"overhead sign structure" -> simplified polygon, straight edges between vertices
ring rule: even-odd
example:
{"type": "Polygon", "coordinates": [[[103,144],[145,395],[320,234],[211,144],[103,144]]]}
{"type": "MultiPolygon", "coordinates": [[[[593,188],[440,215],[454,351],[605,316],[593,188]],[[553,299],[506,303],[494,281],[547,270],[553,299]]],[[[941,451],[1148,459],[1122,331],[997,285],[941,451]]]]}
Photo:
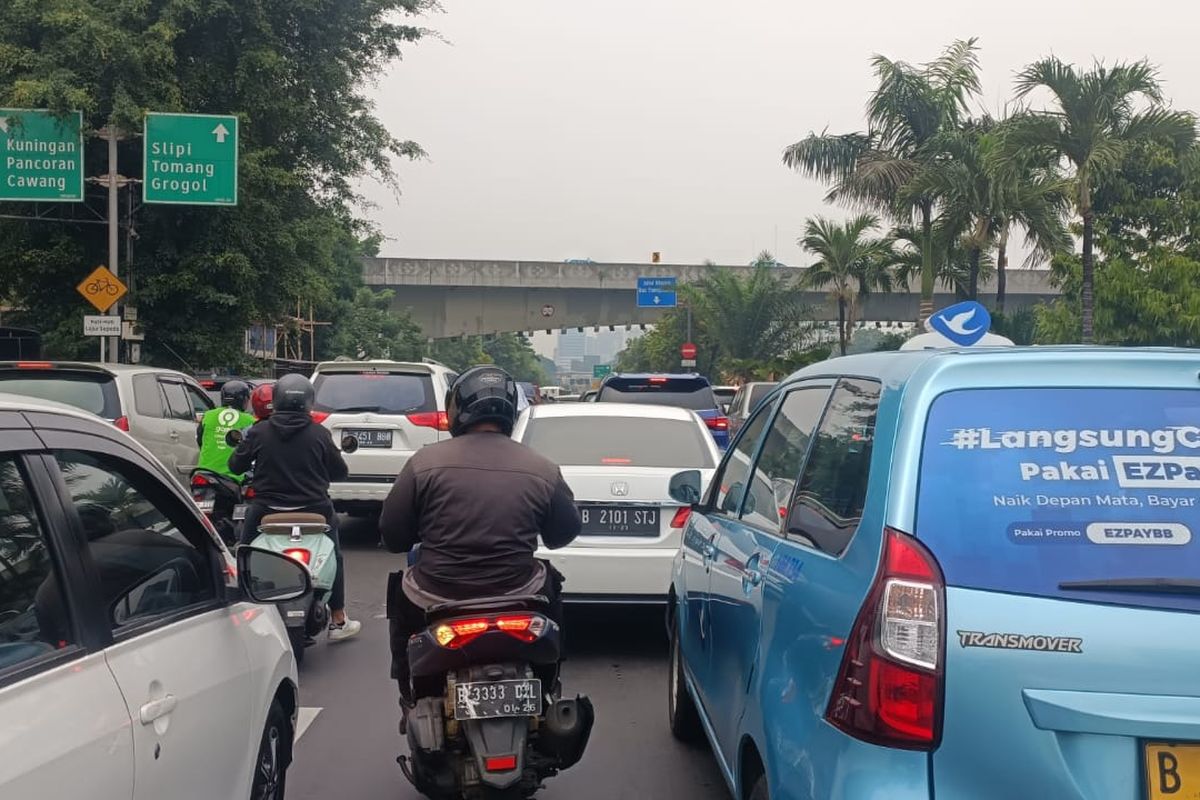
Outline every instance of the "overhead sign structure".
{"type": "Polygon", "coordinates": [[[235,206],[238,200],[238,120],[235,116],[152,113],[147,114],[145,122],[143,201],[148,204],[170,204],[235,206]]]}
{"type": "Polygon", "coordinates": [[[84,168],[81,112],[73,112],[63,119],[46,110],[0,109],[0,200],[35,202],[82,202],[84,198],[84,168]]]}
{"type": "Polygon", "coordinates": [[[119,317],[106,315],[88,315],[84,318],[83,332],[85,336],[113,337],[122,335],[122,322],[119,317]]]}
{"type": "MultiPolygon", "coordinates": [[[[77,291],[95,307],[102,314],[106,312],[128,292],[127,288],[106,266],[99,266],[77,286],[77,291]]],[[[115,333],[106,335],[120,336],[121,332],[118,319],[118,324],[115,333]]]]}
{"type": "Polygon", "coordinates": [[[593,378],[601,378],[605,377],[611,373],[612,369],[611,365],[603,364],[597,364],[593,366],[593,378]]]}
{"type": "Polygon", "coordinates": [[[677,306],[677,279],[673,277],[659,277],[639,276],[637,280],[637,308],[673,308],[677,306]]]}

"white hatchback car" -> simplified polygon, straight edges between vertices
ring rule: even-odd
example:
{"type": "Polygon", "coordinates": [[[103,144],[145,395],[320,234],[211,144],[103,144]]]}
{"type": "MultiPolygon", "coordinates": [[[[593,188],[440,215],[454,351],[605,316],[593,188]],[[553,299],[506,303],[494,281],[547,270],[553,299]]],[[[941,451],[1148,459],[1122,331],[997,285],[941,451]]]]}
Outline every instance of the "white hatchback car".
{"type": "Polygon", "coordinates": [[[268,603],[298,601],[311,589],[307,570],[284,556],[250,548],[240,549],[236,564],[169,470],[126,434],[96,416],[22,397],[0,394],[0,721],[0,772],[0,798],[91,798],[95,800],[211,800],[221,798],[282,800],[298,705],[296,665],[280,613],[268,603]]]}
{"type": "Polygon", "coordinates": [[[665,603],[671,578],[672,563],[691,509],[671,499],[668,489],[672,476],[683,470],[699,470],[706,487],[721,456],[705,423],[692,411],[675,407],[616,403],[561,403],[531,406],[519,419],[512,437],[560,465],[564,477],[573,492],[583,520],[583,533],[569,546],[553,551],[541,549],[537,556],[548,560],[565,575],[564,601],[579,603],[665,603]]]}
{"type": "Polygon", "coordinates": [[[377,513],[403,466],[417,449],[450,437],[445,405],[446,392],[457,376],[450,368],[431,360],[415,363],[376,360],[372,361],[337,361],[318,364],[312,377],[315,390],[314,419],[329,428],[336,443],[349,434],[358,439],[358,449],[344,455],[351,474],[330,487],[330,496],[339,511],[359,515],[377,513]]]}

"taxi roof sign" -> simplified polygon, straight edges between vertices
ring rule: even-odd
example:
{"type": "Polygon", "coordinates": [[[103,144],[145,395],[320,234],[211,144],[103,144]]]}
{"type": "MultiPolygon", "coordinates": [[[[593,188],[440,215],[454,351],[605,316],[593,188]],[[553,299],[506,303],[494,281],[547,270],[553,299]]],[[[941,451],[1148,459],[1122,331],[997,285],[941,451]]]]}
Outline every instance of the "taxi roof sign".
{"type": "Polygon", "coordinates": [[[924,325],[927,332],[914,337],[903,344],[900,349],[905,351],[931,349],[960,348],[976,346],[1015,346],[1009,338],[990,333],[991,317],[986,307],[975,301],[964,301],[939,310],[926,319],[924,325]]]}
{"type": "Polygon", "coordinates": [[[106,266],[100,265],[77,286],[77,291],[101,313],[105,313],[127,293],[128,289],[106,266]]]}

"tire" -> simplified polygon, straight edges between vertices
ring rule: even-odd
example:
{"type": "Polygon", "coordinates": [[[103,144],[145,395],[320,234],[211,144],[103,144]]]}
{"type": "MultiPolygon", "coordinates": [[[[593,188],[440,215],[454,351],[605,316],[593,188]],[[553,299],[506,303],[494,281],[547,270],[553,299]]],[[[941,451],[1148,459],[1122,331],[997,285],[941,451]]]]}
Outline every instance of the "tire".
{"type": "Polygon", "coordinates": [[[766,776],[760,776],[755,783],[747,800],[769,800],[770,794],[766,776]]]}
{"type": "Polygon", "coordinates": [[[672,734],[678,740],[689,743],[697,743],[703,739],[703,731],[698,713],[693,699],[688,691],[683,666],[679,638],[678,618],[672,625],[670,648],[668,684],[668,705],[669,723],[672,734]]]}
{"type": "Polygon", "coordinates": [[[303,664],[306,648],[307,637],[304,628],[288,628],[288,634],[294,654],[295,661],[298,667],[303,664]]]}
{"type": "Polygon", "coordinates": [[[271,703],[259,750],[254,765],[251,794],[251,800],[284,800],[287,767],[285,763],[287,743],[292,735],[290,720],[277,700],[271,703]]]}

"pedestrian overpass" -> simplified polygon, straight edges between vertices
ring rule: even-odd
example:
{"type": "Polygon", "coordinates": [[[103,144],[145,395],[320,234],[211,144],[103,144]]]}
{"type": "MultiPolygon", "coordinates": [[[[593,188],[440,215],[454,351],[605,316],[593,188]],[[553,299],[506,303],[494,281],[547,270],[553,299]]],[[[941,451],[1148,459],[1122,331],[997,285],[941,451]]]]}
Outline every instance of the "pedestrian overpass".
{"type": "MultiPolygon", "coordinates": [[[[388,258],[364,258],[363,279],[368,287],[393,290],[395,310],[407,309],[428,338],[587,327],[654,324],[664,313],[662,309],[636,307],[637,278],[674,276],[680,284],[698,282],[715,267],[696,265],[388,258]]],[[[918,317],[919,293],[902,291],[868,296],[857,318],[869,322],[911,322],[918,317]]],[[[1046,270],[1008,270],[1007,308],[1014,311],[1054,298],[1059,292],[1049,282],[1046,270]]],[[[836,310],[825,291],[806,291],[804,301],[813,308],[815,320],[836,320],[836,310]]],[[[994,298],[994,282],[981,286],[980,299],[987,304],[994,298]]],[[[935,295],[935,308],[955,302],[954,294],[942,292],[935,295]]],[[[750,273],[752,266],[727,267],[737,273],[750,273]]],[[[801,275],[807,270],[779,267],[784,272],[801,275]]]]}

